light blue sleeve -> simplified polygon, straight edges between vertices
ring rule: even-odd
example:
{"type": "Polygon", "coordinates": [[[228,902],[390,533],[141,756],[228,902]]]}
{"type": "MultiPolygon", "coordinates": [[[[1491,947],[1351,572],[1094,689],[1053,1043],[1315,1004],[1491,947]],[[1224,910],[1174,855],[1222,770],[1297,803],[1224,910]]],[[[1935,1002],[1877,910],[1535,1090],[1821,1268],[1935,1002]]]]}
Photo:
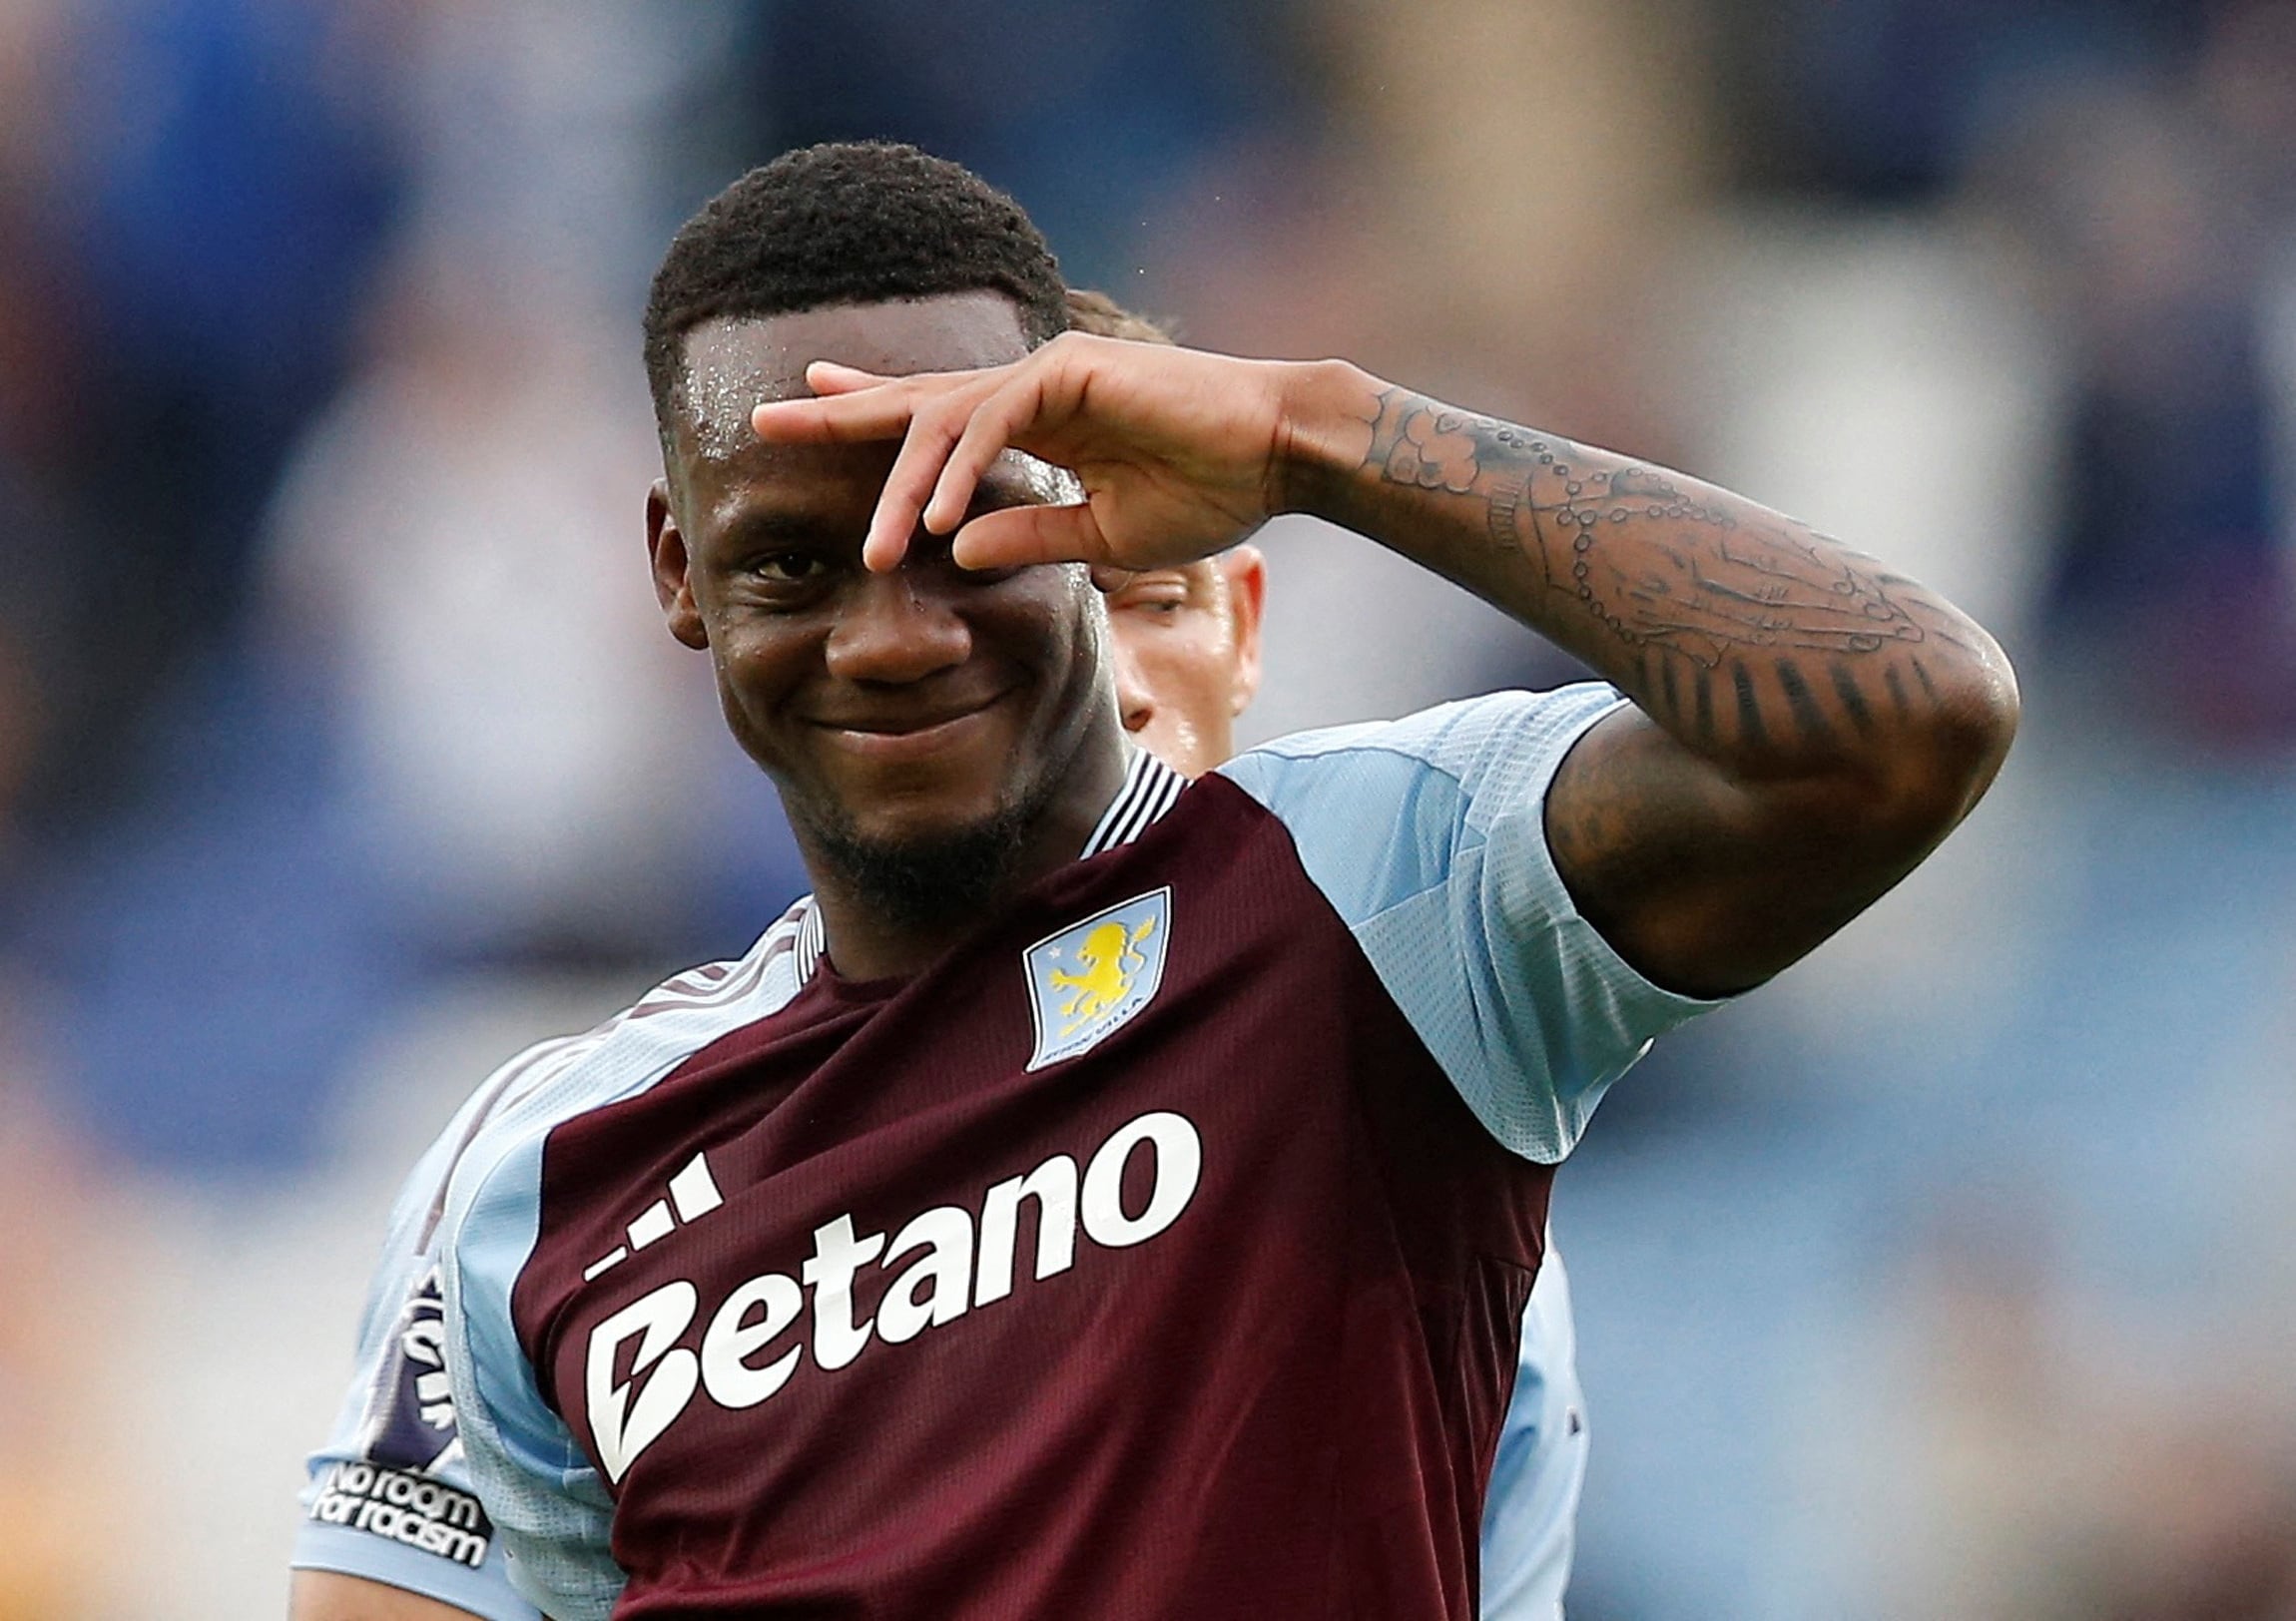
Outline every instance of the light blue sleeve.
{"type": "Polygon", "coordinates": [[[434,1215],[455,1155],[484,1100],[475,1096],[408,1176],[392,1209],[385,1248],[372,1279],[359,1331],[356,1369],[326,1442],[310,1459],[290,1566],[343,1573],[414,1593],[493,1621],[537,1621],[537,1611],[510,1586],[502,1547],[474,1491],[459,1440],[444,1362],[434,1215]]]}
{"type": "Polygon", "coordinates": [[[1574,1333],[1567,1279],[1558,1252],[1547,1250],[1524,1315],[1515,1389],[1503,1424],[1485,1505],[1481,1536],[1480,1621],[1559,1621],[1574,1547],[1576,1518],[1589,1450],[1584,1401],[1576,1373],[1574,1333]]]}
{"type": "Polygon", "coordinates": [[[537,1241],[543,1131],[507,1129],[484,1136],[455,1176],[445,1213],[442,1267],[446,1356],[470,1475],[505,1547],[511,1584],[556,1621],[606,1621],[627,1579],[610,1552],[612,1499],[562,1419],[543,1401],[511,1321],[511,1292],[537,1241]]]}
{"type": "Polygon", "coordinates": [[[1608,686],[1584,684],[1541,694],[1510,692],[1450,704],[1401,720],[1302,734],[1244,754],[1219,770],[1287,824],[1309,875],[1348,924],[1385,986],[1476,1116],[1500,1143],[1529,1159],[1551,1164],[1568,1154],[1604,1091],[1660,1033],[1715,1005],[1658,988],[1625,962],[1576,910],[1549,854],[1542,824],[1545,792],[1564,756],[1586,731],[1625,701],[1608,686]]]}

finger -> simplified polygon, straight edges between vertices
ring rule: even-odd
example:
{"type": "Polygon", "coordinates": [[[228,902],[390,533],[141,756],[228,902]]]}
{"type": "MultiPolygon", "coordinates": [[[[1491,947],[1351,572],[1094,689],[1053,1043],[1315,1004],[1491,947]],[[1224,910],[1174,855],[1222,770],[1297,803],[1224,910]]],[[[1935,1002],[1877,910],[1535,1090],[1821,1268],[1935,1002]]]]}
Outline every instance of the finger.
{"type": "Polygon", "coordinates": [[[1090,571],[1091,583],[1102,595],[1111,596],[1121,593],[1138,575],[1139,571],[1108,564],[1095,564],[1090,571]]]}
{"type": "Polygon", "coordinates": [[[1090,505],[1080,504],[1007,508],[975,518],[958,529],[951,543],[951,557],[960,567],[979,570],[1071,561],[1097,562],[1105,556],[1106,545],[1090,505]]]}
{"type": "Polygon", "coordinates": [[[948,454],[958,438],[968,414],[962,395],[938,400],[911,417],[900,448],[879,495],[862,548],[863,565],[871,571],[883,572],[897,566],[916,528],[948,454]]]}
{"type": "Polygon", "coordinates": [[[962,521],[979,480],[1009,445],[1012,435],[1040,413],[1044,399],[1041,374],[1032,372],[1012,377],[972,408],[965,421],[962,432],[942,463],[921,519],[929,532],[940,534],[952,532],[962,521]]]}
{"type": "Polygon", "coordinates": [[[906,378],[863,386],[852,392],[812,398],[795,398],[762,403],[752,410],[751,424],[758,437],[768,442],[794,444],[830,444],[878,441],[903,435],[921,396],[906,378]]]}
{"type": "Polygon", "coordinates": [[[816,396],[842,395],[881,384],[893,380],[885,376],[834,361],[816,360],[806,368],[806,381],[816,396]]]}
{"type": "Polygon", "coordinates": [[[760,437],[776,443],[844,443],[894,438],[904,433],[908,419],[925,401],[971,387],[987,368],[896,376],[881,375],[833,361],[810,361],[806,372],[815,395],[763,402],[752,410],[752,426],[760,437]]]}

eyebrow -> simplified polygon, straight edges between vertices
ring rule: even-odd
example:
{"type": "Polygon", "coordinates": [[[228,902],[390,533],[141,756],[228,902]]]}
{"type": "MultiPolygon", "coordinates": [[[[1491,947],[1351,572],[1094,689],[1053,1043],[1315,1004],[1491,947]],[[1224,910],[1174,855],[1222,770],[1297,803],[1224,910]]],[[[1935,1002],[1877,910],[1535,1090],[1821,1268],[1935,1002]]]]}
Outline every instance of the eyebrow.
{"type": "Polygon", "coordinates": [[[858,551],[863,529],[824,514],[795,508],[749,508],[729,520],[722,531],[726,541],[737,548],[773,544],[825,549],[849,543],[858,551]]]}
{"type": "Polygon", "coordinates": [[[1136,571],[1127,581],[1127,585],[1145,583],[1184,585],[1193,593],[1199,588],[1210,590],[1216,583],[1215,571],[1199,567],[1195,562],[1136,571]]]}

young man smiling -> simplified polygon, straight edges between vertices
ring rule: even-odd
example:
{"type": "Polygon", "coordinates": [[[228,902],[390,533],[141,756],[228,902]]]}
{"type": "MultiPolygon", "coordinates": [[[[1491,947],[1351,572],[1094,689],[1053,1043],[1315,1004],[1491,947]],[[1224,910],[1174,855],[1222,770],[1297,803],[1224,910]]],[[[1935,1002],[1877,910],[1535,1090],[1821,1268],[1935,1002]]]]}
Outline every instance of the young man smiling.
{"type": "MultiPolygon", "coordinates": [[[[375,1283],[375,1312],[337,1435],[313,1460],[314,1487],[296,1554],[294,1621],[447,1621],[461,1615],[532,1621],[536,1612],[509,1584],[460,1460],[438,1344],[439,1302],[429,1277],[436,1256],[394,1247],[375,1283]]],[[[1232,757],[1235,724],[1257,693],[1266,566],[1256,547],[1244,543],[1198,563],[1105,581],[1116,704],[1127,736],[1185,777],[1197,778],[1232,757]]],[[[1485,1502],[1480,1554],[1480,1621],[1549,1621],[1560,1612],[1586,1455],[1567,1279],[1551,1245],[1541,1262],[1522,1321],[1518,1363],[1485,1502]]],[[[1097,292],[1069,290],[1071,330],[1170,344],[1169,334],[1097,292]]],[[[421,1200],[431,1198],[429,1179],[419,1173],[409,1187],[421,1200]]]]}
{"type": "Polygon", "coordinates": [[[1804,954],[1912,868],[1983,793],[2013,730],[2014,686],[1992,640],[1940,599],[1799,525],[1692,479],[1432,402],[1337,362],[1280,365],[1069,335],[1058,270],[1019,211],[966,174],[902,148],[797,152],[739,182],[681,231],[657,278],[647,331],[668,472],[648,503],[656,586],[673,636],[711,657],[731,730],[779,786],[817,890],[746,957],[675,979],[600,1030],[517,1060],[447,1133],[438,1331],[468,1465],[523,1590],[552,1615],[1471,1616],[1477,1527],[1552,1175],[1601,1093],[1661,1031],[1804,954]],[[1488,699],[1255,750],[1191,787],[1126,744],[1090,570],[1177,567],[1228,548],[1276,510],[1318,511],[1449,576],[1582,657],[1612,685],[1488,699]]]}

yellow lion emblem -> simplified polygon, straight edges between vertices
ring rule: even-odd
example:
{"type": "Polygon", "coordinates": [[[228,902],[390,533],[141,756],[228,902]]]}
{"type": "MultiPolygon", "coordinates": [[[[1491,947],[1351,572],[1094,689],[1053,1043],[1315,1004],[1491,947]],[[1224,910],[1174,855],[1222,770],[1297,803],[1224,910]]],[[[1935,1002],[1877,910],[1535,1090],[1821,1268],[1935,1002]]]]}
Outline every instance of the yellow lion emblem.
{"type": "Polygon", "coordinates": [[[1078,974],[1055,968],[1048,975],[1053,988],[1064,993],[1060,1013],[1067,1022],[1059,1033],[1065,1038],[1118,1005],[1131,991],[1136,977],[1147,964],[1137,948],[1153,934],[1156,919],[1150,916],[1128,931],[1122,922],[1111,920],[1093,928],[1073,950],[1085,968],[1078,974]]]}

